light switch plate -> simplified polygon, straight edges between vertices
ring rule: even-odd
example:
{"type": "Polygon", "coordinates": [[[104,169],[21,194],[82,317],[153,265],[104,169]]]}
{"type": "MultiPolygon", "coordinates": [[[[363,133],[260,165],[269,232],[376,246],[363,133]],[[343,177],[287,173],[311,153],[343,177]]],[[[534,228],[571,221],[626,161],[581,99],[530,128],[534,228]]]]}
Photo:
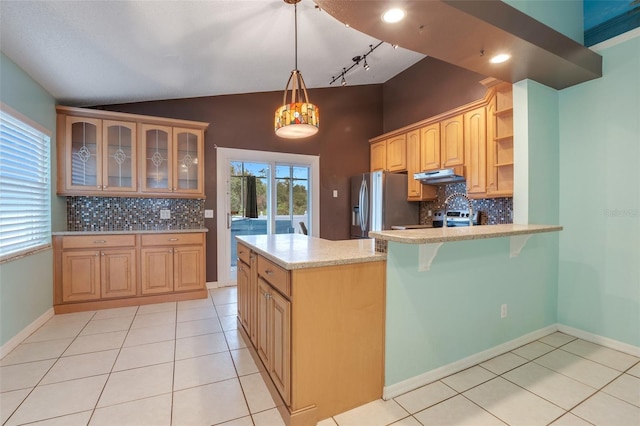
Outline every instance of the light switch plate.
{"type": "Polygon", "coordinates": [[[214,210],[212,209],[205,209],[204,213],[204,217],[207,218],[214,218],[214,210]]]}
{"type": "Polygon", "coordinates": [[[171,213],[169,209],[161,209],[160,212],[160,219],[170,219],[171,217],[171,213]]]}
{"type": "Polygon", "coordinates": [[[333,197],[336,198],[338,197],[338,190],[333,190],[333,197]]]}

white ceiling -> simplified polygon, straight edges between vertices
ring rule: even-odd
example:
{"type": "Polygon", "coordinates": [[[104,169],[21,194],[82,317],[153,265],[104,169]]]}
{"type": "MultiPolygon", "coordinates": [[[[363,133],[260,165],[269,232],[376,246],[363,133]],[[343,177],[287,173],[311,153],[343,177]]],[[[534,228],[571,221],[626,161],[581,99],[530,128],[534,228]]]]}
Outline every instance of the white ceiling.
{"type": "MultiPolygon", "coordinates": [[[[0,47],[2,51],[64,105],[83,106],[167,99],[283,90],[294,64],[294,7],[281,0],[218,0],[186,1],[126,0],[122,1],[0,0],[0,47]]],[[[328,14],[317,9],[311,0],[303,0],[298,6],[298,65],[308,88],[338,87],[339,81],[330,86],[331,78],[353,63],[351,58],[366,53],[378,40],[346,27],[328,14]]],[[[375,84],[384,82],[420,60],[425,55],[383,44],[368,56],[369,72],[357,65],[346,77],[349,85],[375,84]]]]}

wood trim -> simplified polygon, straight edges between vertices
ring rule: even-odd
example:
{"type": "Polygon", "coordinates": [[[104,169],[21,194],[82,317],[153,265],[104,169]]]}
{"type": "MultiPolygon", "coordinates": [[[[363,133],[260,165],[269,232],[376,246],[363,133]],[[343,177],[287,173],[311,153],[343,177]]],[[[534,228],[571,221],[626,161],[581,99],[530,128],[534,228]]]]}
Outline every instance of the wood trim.
{"type": "Polygon", "coordinates": [[[208,297],[208,289],[202,289],[202,290],[187,292],[131,298],[126,298],[115,300],[108,300],[87,302],[59,304],[54,305],[55,314],[59,314],[79,312],[93,310],[124,307],[170,302],[198,299],[203,299],[208,297]]]}
{"type": "Polygon", "coordinates": [[[56,110],[58,114],[67,114],[75,116],[93,118],[127,121],[160,125],[165,125],[175,127],[193,127],[204,130],[208,128],[210,123],[194,121],[159,117],[109,111],[103,110],[84,108],[70,107],[57,105],[56,110]]]}

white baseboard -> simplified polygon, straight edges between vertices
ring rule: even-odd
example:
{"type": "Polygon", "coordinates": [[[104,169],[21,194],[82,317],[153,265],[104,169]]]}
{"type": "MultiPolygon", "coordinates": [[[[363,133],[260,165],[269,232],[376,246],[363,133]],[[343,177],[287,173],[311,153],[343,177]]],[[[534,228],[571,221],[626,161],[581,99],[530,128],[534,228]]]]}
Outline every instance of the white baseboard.
{"type": "Polygon", "coordinates": [[[558,324],[558,330],[566,334],[591,342],[599,345],[635,356],[640,358],[640,347],[629,344],[605,337],[588,332],[568,326],[560,324],[558,324]]]}
{"type": "Polygon", "coordinates": [[[457,361],[419,375],[403,381],[383,388],[383,399],[387,400],[395,397],[463,370],[529,343],[541,338],[558,330],[558,324],[553,324],[515,339],[457,361]]]}
{"type": "Polygon", "coordinates": [[[54,310],[52,307],[26,327],[20,332],[15,336],[3,345],[0,349],[0,359],[5,357],[8,354],[14,349],[28,337],[45,323],[52,317],[54,316],[54,310]]]}
{"type": "Polygon", "coordinates": [[[213,282],[207,282],[206,284],[206,288],[210,290],[211,289],[221,288],[226,287],[235,286],[237,282],[234,281],[225,283],[213,282]]]}

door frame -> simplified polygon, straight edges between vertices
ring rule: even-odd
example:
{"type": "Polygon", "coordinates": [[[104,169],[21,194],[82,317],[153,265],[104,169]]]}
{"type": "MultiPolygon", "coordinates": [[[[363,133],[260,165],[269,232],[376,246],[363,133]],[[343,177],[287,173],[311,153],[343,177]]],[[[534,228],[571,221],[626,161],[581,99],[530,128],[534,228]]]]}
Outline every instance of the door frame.
{"type": "MultiPolygon", "coordinates": [[[[229,173],[228,165],[230,161],[239,161],[268,163],[273,166],[280,164],[308,166],[310,170],[309,180],[310,212],[311,227],[310,236],[319,237],[320,233],[320,199],[319,156],[287,153],[216,147],[216,177],[217,195],[216,200],[217,258],[217,282],[218,286],[235,285],[236,277],[232,275],[229,269],[231,262],[231,255],[229,249],[231,242],[231,234],[228,225],[230,210],[228,194],[230,190],[229,173]]],[[[269,178],[274,181],[274,172],[269,178]]]]}

